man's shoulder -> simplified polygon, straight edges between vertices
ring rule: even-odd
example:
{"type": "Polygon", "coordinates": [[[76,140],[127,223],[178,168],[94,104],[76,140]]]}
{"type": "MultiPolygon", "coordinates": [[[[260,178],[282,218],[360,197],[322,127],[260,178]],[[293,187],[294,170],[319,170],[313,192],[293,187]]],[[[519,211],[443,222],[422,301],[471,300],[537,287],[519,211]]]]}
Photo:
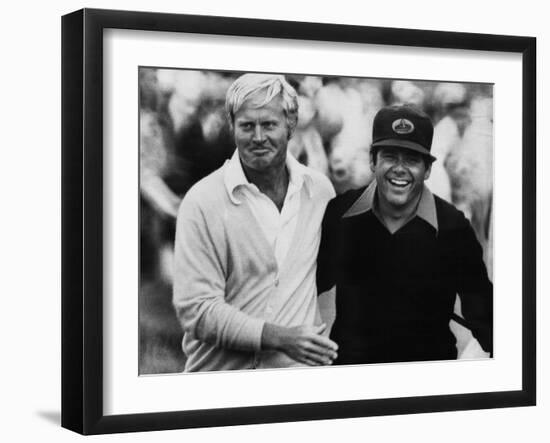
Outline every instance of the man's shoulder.
{"type": "Polygon", "coordinates": [[[310,178],[314,196],[317,196],[321,199],[327,201],[333,198],[335,195],[334,189],[332,184],[328,177],[323,173],[305,165],[301,165],[302,170],[304,174],[310,178]]]}
{"type": "Polygon", "coordinates": [[[352,189],[338,195],[333,199],[329,202],[326,213],[327,217],[340,218],[346,213],[357,200],[365,191],[367,187],[363,185],[363,187],[356,189],[352,189]]]}
{"type": "Polygon", "coordinates": [[[194,184],[186,193],[182,201],[182,206],[202,208],[216,207],[223,203],[227,195],[224,180],[224,165],[218,169],[203,178],[194,184]]]}
{"type": "Polygon", "coordinates": [[[469,226],[469,222],[462,211],[461,211],[452,204],[434,194],[434,198],[439,228],[439,230],[455,230],[469,226]]]}
{"type": "Polygon", "coordinates": [[[305,174],[307,174],[315,184],[320,184],[324,186],[332,186],[330,181],[326,175],[321,172],[306,165],[301,164],[301,167],[305,174]]]}

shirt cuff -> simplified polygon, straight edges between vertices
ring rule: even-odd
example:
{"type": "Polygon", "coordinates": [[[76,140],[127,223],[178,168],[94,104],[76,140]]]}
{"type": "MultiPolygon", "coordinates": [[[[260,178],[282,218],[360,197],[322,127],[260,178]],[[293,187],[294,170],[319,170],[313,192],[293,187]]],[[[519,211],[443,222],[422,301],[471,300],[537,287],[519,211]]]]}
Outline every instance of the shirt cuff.
{"type": "Polygon", "coordinates": [[[263,329],[265,322],[266,321],[262,319],[252,318],[243,325],[243,331],[242,337],[245,337],[246,342],[245,347],[251,349],[256,352],[261,350],[261,341],[263,329]]]}

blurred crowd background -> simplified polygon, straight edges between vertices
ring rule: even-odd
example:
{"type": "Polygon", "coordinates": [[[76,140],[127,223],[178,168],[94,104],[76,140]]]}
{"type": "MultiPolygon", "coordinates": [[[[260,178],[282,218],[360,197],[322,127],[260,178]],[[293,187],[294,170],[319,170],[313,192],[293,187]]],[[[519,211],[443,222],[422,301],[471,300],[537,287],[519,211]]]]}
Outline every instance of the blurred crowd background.
{"type": "MultiPolygon", "coordinates": [[[[299,113],[297,129],[289,144],[289,151],[301,162],[326,174],[333,184],[337,193],[367,185],[372,179],[369,162],[373,117],[381,107],[391,104],[413,103],[429,114],[435,126],[432,154],[437,158],[427,185],[434,193],[454,204],[470,219],[484,251],[484,259],[492,279],[493,89],[489,84],[297,75],[284,75],[299,93],[299,113]]],[[[233,154],[235,148],[224,111],[225,93],[232,81],[243,73],[147,68],[139,68],[140,167],[140,217],[139,374],[173,373],[183,370],[184,356],[181,350],[182,333],[171,305],[172,264],[176,214],[181,199],[193,184],[219,167],[233,154]]],[[[451,326],[458,340],[459,353],[470,347],[471,334],[453,321],[451,326]]],[[[322,302],[322,311],[329,319],[334,315],[332,302],[328,299],[322,302]]],[[[458,299],[455,309],[460,314],[460,304],[458,299]]]]}

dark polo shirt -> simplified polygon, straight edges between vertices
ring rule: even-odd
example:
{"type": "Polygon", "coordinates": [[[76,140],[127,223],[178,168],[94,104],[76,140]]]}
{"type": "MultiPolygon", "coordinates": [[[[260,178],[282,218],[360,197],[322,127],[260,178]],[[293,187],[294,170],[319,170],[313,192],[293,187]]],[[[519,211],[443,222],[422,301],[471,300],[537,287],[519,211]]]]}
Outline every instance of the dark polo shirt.
{"type": "Polygon", "coordinates": [[[415,216],[394,233],[390,233],[376,213],[375,207],[376,186],[374,181],[369,187],[347,192],[329,202],[323,223],[321,244],[319,252],[317,276],[319,293],[336,286],[336,318],[330,337],[339,344],[337,364],[351,364],[456,359],[456,340],[449,328],[457,292],[461,298],[463,315],[473,334],[486,352],[492,352],[492,287],[482,257],[482,250],[468,221],[455,207],[434,195],[425,186],[415,216]]]}

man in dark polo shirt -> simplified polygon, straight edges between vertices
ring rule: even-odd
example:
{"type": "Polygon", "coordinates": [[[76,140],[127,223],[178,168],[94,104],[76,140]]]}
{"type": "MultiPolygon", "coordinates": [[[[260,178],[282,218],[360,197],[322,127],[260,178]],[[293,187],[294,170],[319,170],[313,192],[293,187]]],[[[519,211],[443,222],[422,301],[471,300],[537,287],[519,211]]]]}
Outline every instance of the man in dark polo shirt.
{"type": "Polygon", "coordinates": [[[350,191],[337,197],[330,202],[324,218],[317,274],[319,294],[336,285],[336,317],[330,336],[339,346],[337,364],[353,364],[457,359],[456,339],[448,327],[452,317],[456,294],[460,295],[465,323],[486,352],[492,353],[492,287],[482,257],[482,249],[468,220],[455,207],[431,193],[424,183],[429,176],[434,158],[430,153],[433,135],[433,124],[428,116],[411,105],[386,107],[380,110],[374,120],[370,163],[376,179],[366,188],[350,191]]]}

